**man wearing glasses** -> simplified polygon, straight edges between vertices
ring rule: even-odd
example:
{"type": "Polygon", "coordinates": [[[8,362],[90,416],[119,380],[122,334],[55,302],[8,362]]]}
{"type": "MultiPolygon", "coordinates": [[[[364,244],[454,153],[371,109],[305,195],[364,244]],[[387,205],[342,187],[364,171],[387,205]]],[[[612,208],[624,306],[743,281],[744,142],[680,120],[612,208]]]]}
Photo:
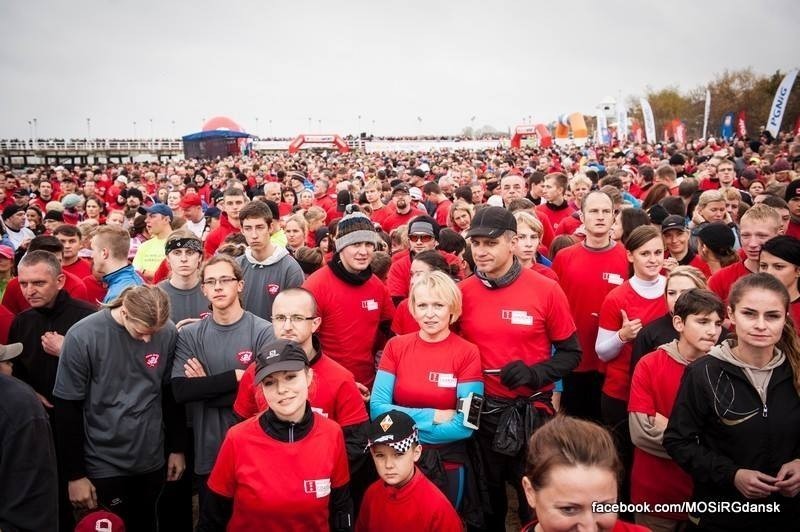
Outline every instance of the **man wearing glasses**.
{"type": "Polygon", "coordinates": [[[195,473],[199,478],[199,500],[202,507],[207,491],[206,480],[213,466],[220,446],[228,429],[235,421],[232,406],[244,371],[254,360],[255,353],[262,347],[275,339],[272,324],[244,309],[241,300],[244,284],[241,268],[233,259],[224,255],[216,255],[205,264],[201,272],[202,291],[211,304],[211,313],[209,317],[183,327],[179,332],[172,375],[172,390],[178,403],[188,403],[194,431],[195,473]]]}

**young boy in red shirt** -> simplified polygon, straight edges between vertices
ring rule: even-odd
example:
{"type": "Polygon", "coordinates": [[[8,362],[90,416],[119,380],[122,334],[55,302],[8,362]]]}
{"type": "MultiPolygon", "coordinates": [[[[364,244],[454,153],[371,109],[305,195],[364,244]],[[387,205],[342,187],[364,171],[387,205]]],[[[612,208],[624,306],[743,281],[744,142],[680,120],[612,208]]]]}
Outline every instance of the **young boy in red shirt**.
{"type": "Polygon", "coordinates": [[[422,449],[419,442],[418,430],[410,416],[398,410],[391,410],[377,418],[370,426],[368,433],[368,446],[381,479],[371,485],[363,499],[356,527],[356,532],[365,532],[374,530],[405,532],[409,530],[439,532],[461,532],[463,528],[460,518],[446,497],[414,464],[420,459],[422,449]]]}
{"type": "MultiPolygon", "coordinates": [[[[682,294],[676,302],[673,317],[673,326],[679,334],[679,339],[663,345],[641,359],[634,370],[628,406],[631,438],[635,446],[631,480],[631,503],[678,503],[691,500],[693,485],[691,477],[669,458],[662,445],[663,436],[671,414],[685,368],[691,362],[707,354],[719,339],[724,313],[723,301],[710,290],[692,289],[682,294]]],[[[687,514],[647,514],[637,513],[636,523],[656,530],[679,529],[687,519],[687,514]]]]}

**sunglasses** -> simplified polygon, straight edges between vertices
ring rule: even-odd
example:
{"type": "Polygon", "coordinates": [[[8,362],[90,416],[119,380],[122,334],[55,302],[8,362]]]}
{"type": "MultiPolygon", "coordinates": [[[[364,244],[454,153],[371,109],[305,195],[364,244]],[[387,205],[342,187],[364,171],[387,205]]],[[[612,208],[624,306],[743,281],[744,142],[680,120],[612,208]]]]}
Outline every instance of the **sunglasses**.
{"type": "Polygon", "coordinates": [[[421,235],[409,235],[408,237],[409,241],[413,242],[417,242],[428,243],[432,241],[434,237],[431,235],[423,234],[419,234],[421,235]]]}

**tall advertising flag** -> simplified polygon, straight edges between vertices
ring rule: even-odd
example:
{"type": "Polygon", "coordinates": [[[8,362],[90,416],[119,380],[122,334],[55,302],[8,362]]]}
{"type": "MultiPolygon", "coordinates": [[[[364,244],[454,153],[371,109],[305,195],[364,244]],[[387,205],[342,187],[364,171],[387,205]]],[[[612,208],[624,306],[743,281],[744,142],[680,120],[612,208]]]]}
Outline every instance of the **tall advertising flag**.
{"type": "Polygon", "coordinates": [[[707,139],[707,130],[709,119],[710,113],[711,99],[711,95],[710,90],[706,89],[706,94],[704,114],[703,131],[703,139],[707,139]]]}
{"type": "Polygon", "coordinates": [[[721,128],[721,137],[726,140],[729,140],[733,137],[735,113],[729,112],[724,115],[721,128]]]}
{"type": "Polygon", "coordinates": [[[628,122],[627,109],[622,105],[617,105],[617,136],[618,140],[622,141],[627,140],[628,134],[628,122]]]}
{"type": "Polygon", "coordinates": [[[788,101],[789,96],[796,77],[798,73],[798,68],[789,72],[782,81],[776,92],[766,126],[766,130],[770,132],[775,138],[777,138],[788,101]]]}
{"type": "Polygon", "coordinates": [[[603,109],[598,107],[597,122],[597,139],[600,144],[608,144],[610,140],[608,128],[607,123],[607,118],[603,109]]]}
{"type": "Polygon", "coordinates": [[[657,141],[654,117],[653,116],[652,109],[647,99],[641,98],[640,101],[645,124],[645,131],[648,144],[649,143],[656,143],[657,141]]]}
{"type": "Polygon", "coordinates": [[[740,139],[747,136],[746,117],[746,111],[742,110],[738,113],[736,124],[736,129],[737,135],[740,139]]]}

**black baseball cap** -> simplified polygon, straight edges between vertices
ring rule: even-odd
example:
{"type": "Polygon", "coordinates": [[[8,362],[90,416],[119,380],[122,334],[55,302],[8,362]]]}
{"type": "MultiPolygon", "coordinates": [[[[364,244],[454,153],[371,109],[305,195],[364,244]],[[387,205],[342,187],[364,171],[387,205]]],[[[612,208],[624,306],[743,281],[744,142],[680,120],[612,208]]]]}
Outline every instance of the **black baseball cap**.
{"type": "Polygon", "coordinates": [[[377,444],[387,444],[395,450],[403,453],[410,449],[413,443],[418,443],[418,430],[412,418],[406,413],[396,410],[391,410],[379,416],[370,424],[367,433],[367,449],[377,444]]]}
{"type": "Polygon", "coordinates": [[[517,225],[516,220],[510,211],[502,207],[494,207],[493,206],[483,208],[477,211],[472,219],[469,231],[466,236],[471,237],[480,236],[492,238],[497,238],[507,231],[517,232],[517,225]]]}
{"type": "Polygon", "coordinates": [[[735,243],[735,239],[732,229],[722,222],[707,223],[699,228],[696,233],[696,237],[713,252],[717,254],[723,254],[728,251],[733,249],[735,243]]]}
{"type": "Polygon", "coordinates": [[[394,195],[399,192],[402,193],[406,194],[410,194],[410,188],[407,183],[401,182],[393,187],[392,194],[393,195],[394,195]]]}
{"type": "Polygon", "coordinates": [[[255,381],[260,382],[273,373],[281,371],[299,371],[308,367],[309,363],[305,352],[299,344],[290,340],[278,339],[262,347],[258,352],[256,356],[256,368],[255,381]]]}
{"type": "Polygon", "coordinates": [[[678,215],[669,215],[662,221],[661,226],[661,230],[662,234],[667,231],[677,229],[685,231],[687,229],[685,217],[678,215]]]}

